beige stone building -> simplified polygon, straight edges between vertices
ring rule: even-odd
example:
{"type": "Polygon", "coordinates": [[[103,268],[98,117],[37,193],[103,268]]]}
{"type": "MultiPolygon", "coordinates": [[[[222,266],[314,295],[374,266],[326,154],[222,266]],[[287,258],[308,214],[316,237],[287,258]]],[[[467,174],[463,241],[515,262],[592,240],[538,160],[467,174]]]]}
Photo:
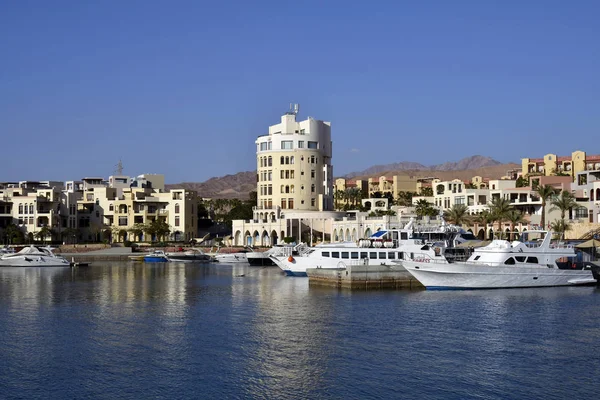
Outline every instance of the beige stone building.
{"type": "Polygon", "coordinates": [[[558,156],[555,154],[547,154],[542,158],[523,158],[521,174],[525,177],[538,176],[550,176],[558,174],[566,174],[574,178],[579,172],[596,170],[600,170],[600,155],[588,155],[582,151],[575,151],[569,156],[558,156]]]}

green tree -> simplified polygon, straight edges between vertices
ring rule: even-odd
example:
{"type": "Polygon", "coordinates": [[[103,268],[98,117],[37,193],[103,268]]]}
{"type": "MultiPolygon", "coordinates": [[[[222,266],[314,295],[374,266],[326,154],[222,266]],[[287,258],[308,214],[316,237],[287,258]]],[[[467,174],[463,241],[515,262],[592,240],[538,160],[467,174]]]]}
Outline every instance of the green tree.
{"type": "Polygon", "coordinates": [[[160,240],[164,241],[165,239],[170,233],[171,232],[170,227],[167,222],[163,219],[159,218],[150,222],[150,226],[156,236],[158,240],[160,240]]]}
{"type": "Polygon", "coordinates": [[[550,185],[544,185],[542,186],[538,186],[535,192],[539,196],[542,203],[542,210],[541,223],[542,229],[546,229],[546,209],[547,201],[552,198],[555,194],[555,189],[550,185]]]}
{"type": "Polygon", "coordinates": [[[437,211],[433,206],[433,204],[424,199],[419,199],[415,205],[415,211],[418,217],[430,216],[434,216],[437,215],[437,211]]]}
{"type": "Polygon", "coordinates": [[[444,211],[443,216],[445,220],[453,224],[461,226],[464,224],[469,224],[471,220],[471,216],[468,213],[468,207],[463,204],[455,204],[449,209],[444,211]]]}
{"type": "Polygon", "coordinates": [[[511,226],[510,225],[511,236],[510,240],[513,240],[515,235],[514,230],[515,232],[515,226],[521,223],[525,223],[527,222],[523,215],[521,211],[515,209],[511,209],[507,214],[506,219],[510,222],[511,226]]]}
{"type": "Polygon", "coordinates": [[[341,204],[345,196],[345,191],[341,190],[336,190],[334,194],[335,205],[335,209],[338,210],[340,210],[341,206],[341,204]]]}
{"type": "Polygon", "coordinates": [[[516,187],[525,187],[529,186],[529,181],[528,179],[523,177],[524,176],[519,176],[516,181],[516,187]]]}
{"type": "Polygon", "coordinates": [[[571,229],[571,225],[563,219],[559,220],[555,220],[555,221],[551,223],[550,229],[555,233],[557,237],[561,239],[565,237],[564,236],[565,232],[571,229]]]}
{"type": "Polygon", "coordinates": [[[396,204],[400,206],[405,206],[407,207],[412,205],[412,200],[413,196],[416,196],[416,193],[412,192],[404,191],[399,191],[397,195],[397,197],[396,204]]]}
{"type": "Polygon", "coordinates": [[[494,222],[498,222],[499,231],[502,235],[502,223],[508,219],[508,215],[513,208],[511,205],[509,200],[502,197],[496,197],[489,203],[490,213],[494,222]]]}
{"type": "Polygon", "coordinates": [[[145,231],[146,227],[144,224],[140,223],[134,223],[132,227],[128,229],[128,232],[132,234],[133,238],[133,241],[141,241],[141,237],[145,231]]]}
{"type": "Polygon", "coordinates": [[[433,195],[433,188],[431,187],[421,187],[419,195],[421,196],[428,197],[432,197],[433,195]]]}
{"type": "Polygon", "coordinates": [[[487,229],[489,224],[493,222],[493,217],[489,210],[484,210],[478,214],[475,218],[475,222],[477,231],[478,231],[479,225],[483,225],[485,233],[484,235],[484,239],[488,236],[488,232],[487,229]]]}
{"type": "Polygon", "coordinates": [[[550,211],[560,210],[561,220],[563,222],[563,226],[565,220],[566,212],[578,206],[574,196],[570,192],[563,190],[559,195],[554,197],[551,201],[551,206],[550,211]]]}
{"type": "Polygon", "coordinates": [[[68,228],[63,229],[61,233],[62,238],[61,240],[66,243],[75,243],[75,241],[77,234],[77,229],[70,227],[66,227],[68,228]]]}
{"type": "Polygon", "coordinates": [[[19,244],[24,242],[24,234],[19,228],[19,227],[13,224],[10,224],[5,227],[4,232],[5,239],[7,244],[19,244]]]}
{"type": "Polygon", "coordinates": [[[40,230],[35,233],[35,237],[39,240],[45,243],[47,237],[52,237],[53,233],[53,232],[49,227],[44,225],[40,230]]]}

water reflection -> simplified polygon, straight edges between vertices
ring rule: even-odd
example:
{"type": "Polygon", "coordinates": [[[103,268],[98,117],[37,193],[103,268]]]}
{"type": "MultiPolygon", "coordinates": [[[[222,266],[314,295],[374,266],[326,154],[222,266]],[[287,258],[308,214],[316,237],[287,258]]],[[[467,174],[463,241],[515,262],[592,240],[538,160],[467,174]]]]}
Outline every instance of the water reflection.
{"type": "Polygon", "coordinates": [[[593,382],[576,371],[589,370],[593,378],[600,371],[589,355],[600,350],[598,342],[600,309],[599,289],[583,288],[446,292],[414,291],[384,292],[347,292],[308,286],[308,279],[284,277],[278,268],[263,268],[237,264],[187,264],[95,263],[92,267],[75,269],[0,268],[0,387],[26,398],[131,398],[148,397],[217,398],[394,398],[401,392],[403,398],[500,398],[507,392],[518,398],[554,398],[569,395],[562,382],[578,386],[578,398],[594,398],[593,382]],[[561,370],[561,380],[555,379],[557,370],[561,370]]]}

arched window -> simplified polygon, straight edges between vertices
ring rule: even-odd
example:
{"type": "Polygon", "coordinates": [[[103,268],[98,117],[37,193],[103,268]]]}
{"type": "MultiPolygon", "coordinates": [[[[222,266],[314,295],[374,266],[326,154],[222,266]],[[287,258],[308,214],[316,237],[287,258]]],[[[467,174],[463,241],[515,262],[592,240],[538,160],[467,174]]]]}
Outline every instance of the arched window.
{"type": "Polygon", "coordinates": [[[290,188],[291,187],[287,186],[285,188],[285,193],[290,193],[290,188]]]}
{"type": "Polygon", "coordinates": [[[18,209],[19,214],[23,214],[23,204],[20,203],[18,209]]]}
{"type": "Polygon", "coordinates": [[[315,191],[315,186],[313,183],[311,186],[311,193],[314,193],[315,191]]]}
{"type": "Polygon", "coordinates": [[[293,164],[294,164],[294,156],[291,156],[290,159],[290,163],[293,164]]]}
{"type": "Polygon", "coordinates": [[[281,192],[280,190],[281,193],[285,193],[285,186],[283,185],[281,185],[281,192]]]}
{"type": "Polygon", "coordinates": [[[30,214],[34,214],[34,204],[30,204],[29,207],[29,212],[30,214]]]}
{"type": "Polygon", "coordinates": [[[290,193],[294,193],[294,185],[291,185],[290,188],[290,193]]]}
{"type": "Polygon", "coordinates": [[[268,165],[269,167],[272,166],[272,158],[270,155],[268,158],[268,165]]]}
{"type": "Polygon", "coordinates": [[[289,164],[289,157],[285,157],[285,164],[289,164]]]}
{"type": "Polygon", "coordinates": [[[179,213],[180,211],[180,206],[179,204],[175,204],[175,213],[179,213]]]}
{"type": "Polygon", "coordinates": [[[284,156],[281,156],[280,160],[280,164],[283,165],[284,163],[284,156]]]}

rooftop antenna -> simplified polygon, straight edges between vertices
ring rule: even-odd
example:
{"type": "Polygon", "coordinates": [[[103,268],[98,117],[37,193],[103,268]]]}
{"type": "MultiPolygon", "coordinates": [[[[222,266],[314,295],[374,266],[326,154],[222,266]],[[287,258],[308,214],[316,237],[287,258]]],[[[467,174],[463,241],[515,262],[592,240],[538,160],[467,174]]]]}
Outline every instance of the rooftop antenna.
{"type": "Polygon", "coordinates": [[[295,103],[290,103],[289,110],[286,114],[291,115],[297,115],[299,112],[299,104],[295,103]]]}
{"type": "Polygon", "coordinates": [[[123,167],[122,162],[120,159],[118,163],[115,167],[116,169],[115,171],[117,175],[122,175],[123,173],[123,167]]]}

